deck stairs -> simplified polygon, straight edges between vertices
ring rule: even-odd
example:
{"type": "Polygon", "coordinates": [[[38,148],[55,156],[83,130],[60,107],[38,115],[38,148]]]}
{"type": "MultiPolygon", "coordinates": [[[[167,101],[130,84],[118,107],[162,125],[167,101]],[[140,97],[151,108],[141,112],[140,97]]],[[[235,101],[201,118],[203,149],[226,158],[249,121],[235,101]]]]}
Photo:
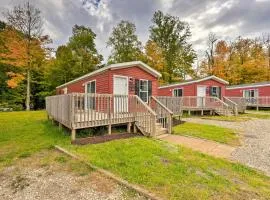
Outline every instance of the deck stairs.
{"type": "Polygon", "coordinates": [[[230,116],[234,115],[233,110],[231,109],[215,108],[214,111],[217,115],[224,116],[230,116]]]}
{"type": "Polygon", "coordinates": [[[163,128],[161,123],[156,123],[156,137],[160,137],[160,136],[168,134],[168,129],[167,128],[163,128]]]}

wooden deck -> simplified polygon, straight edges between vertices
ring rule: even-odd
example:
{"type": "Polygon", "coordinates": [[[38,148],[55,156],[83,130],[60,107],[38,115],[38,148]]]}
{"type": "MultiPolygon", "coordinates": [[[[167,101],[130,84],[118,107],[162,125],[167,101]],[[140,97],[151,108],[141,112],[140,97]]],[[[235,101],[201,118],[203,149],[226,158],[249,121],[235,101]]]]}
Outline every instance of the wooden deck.
{"type": "Polygon", "coordinates": [[[270,96],[266,96],[262,97],[251,98],[237,97],[226,97],[238,104],[239,109],[241,109],[245,111],[247,107],[252,108],[257,108],[255,109],[259,110],[259,108],[270,108],[270,96]]]}
{"type": "Polygon", "coordinates": [[[72,140],[74,140],[76,136],[76,130],[79,129],[103,126],[108,126],[108,133],[111,134],[111,126],[118,124],[127,124],[127,129],[129,133],[132,125],[135,133],[138,130],[145,135],[155,137],[161,130],[166,129],[168,133],[171,133],[172,119],[172,113],[154,97],[151,97],[148,105],[135,95],[124,96],[122,95],[100,94],[94,94],[72,93],[74,94],[59,95],[48,97],[46,99],[46,109],[49,117],[56,121],[72,130],[72,140]],[[157,126],[157,123],[161,125],[157,126]]]}

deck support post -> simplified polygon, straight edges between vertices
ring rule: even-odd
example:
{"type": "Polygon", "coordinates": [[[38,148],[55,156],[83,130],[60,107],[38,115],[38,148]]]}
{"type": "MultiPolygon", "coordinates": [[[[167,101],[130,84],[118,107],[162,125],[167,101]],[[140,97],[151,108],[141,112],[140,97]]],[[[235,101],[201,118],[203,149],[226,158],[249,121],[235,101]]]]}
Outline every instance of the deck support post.
{"type": "Polygon", "coordinates": [[[62,130],[63,127],[61,123],[59,121],[58,128],[60,130],[62,130]]]}
{"type": "Polygon", "coordinates": [[[191,110],[188,110],[188,114],[190,117],[191,113],[191,110]]]}
{"type": "Polygon", "coordinates": [[[127,127],[127,132],[130,133],[131,133],[131,122],[128,122],[127,127]]]}
{"type": "Polygon", "coordinates": [[[134,122],[133,131],[135,133],[137,133],[137,128],[134,122]]]}
{"type": "Polygon", "coordinates": [[[72,141],[76,140],[76,129],[72,129],[71,132],[71,139],[72,141]]]}
{"type": "Polygon", "coordinates": [[[108,135],[112,135],[111,134],[112,127],[110,123],[108,126],[108,135]]]}
{"type": "Polygon", "coordinates": [[[259,111],[259,106],[257,104],[256,110],[259,111]]]}
{"type": "Polygon", "coordinates": [[[201,116],[205,115],[204,114],[204,111],[202,109],[201,111],[201,116]]]}
{"type": "Polygon", "coordinates": [[[213,110],[210,110],[210,114],[212,117],[213,113],[213,110]]]}

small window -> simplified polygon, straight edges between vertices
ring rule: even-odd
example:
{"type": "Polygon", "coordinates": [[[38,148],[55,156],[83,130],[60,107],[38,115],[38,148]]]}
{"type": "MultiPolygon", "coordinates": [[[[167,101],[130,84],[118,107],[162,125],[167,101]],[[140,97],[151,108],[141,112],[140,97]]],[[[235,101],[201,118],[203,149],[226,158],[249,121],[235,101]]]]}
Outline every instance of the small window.
{"type": "Polygon", "coordinates": [[[95,93],[96,91],[96,82],[94,81],[90,81],[92,82],[87,83],[86,93],[95,93]]]}
{"type": "Polygon", "coordinates": [[[243,93],[245,95],[242,95],[246,98],[254,98],[258,97],[258,90],[252,89],[250,90],[244,90],[243,93]]]}
{"type": "Polygon", "coordinates": [[[67,94],[68,90],[66,86],[63,90],[63,94],[67,94]]]}
{"type": "MultiPolygon", "coordinates": [[[[85,108],[90,109],[95,109],[95,103],[96,105],[95,101],[96,103],[95,97],[91,95],[92,96],[88,95],[85,95],[85,108]]],[[[85,93],[88,94],[92,94],[96,93],[96,81],[92,81],[87,83],[86,84],[85,93]]]]}
{"type": "Polygon", "coordinates": [[[176,88],[178,89],[174,89],[173,92],[173,96],[176,97],[182,97],[183,95],[183,89],[181,88],[176,88]]]}
{"type": "Polygon", "coordinates": [[[139,96],[144,102],[148,102],[148,80],[140,80],[139,92],[139,96]]]}
{"type": "Polygon", "coordinates": [[[211,91],[210,92],[211,96],[216,97],[218,97],[220,100],[221,96],[221,88],[216,86],[212,86],[214,87],[211,87],[211,91]]]}

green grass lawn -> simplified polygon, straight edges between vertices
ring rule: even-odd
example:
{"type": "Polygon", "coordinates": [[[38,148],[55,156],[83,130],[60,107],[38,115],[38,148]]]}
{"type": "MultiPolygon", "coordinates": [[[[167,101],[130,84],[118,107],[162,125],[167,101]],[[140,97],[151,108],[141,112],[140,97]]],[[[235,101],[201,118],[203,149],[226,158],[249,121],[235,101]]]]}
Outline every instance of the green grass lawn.
{"type": "Polygon", "coordinates": [[[81,146],[65,146],[68,150],[80,156],[85,160],[95,165],[110,171],[133,183],[141,185],[150,190],[167,199],[237,199],[265,199],[270,196],[270,178],[258,173],[251,169],[242,165],[229,162],[224,160],[211,157],[191,150],[183,147],[172,145],[167,143],[146,138],[133,138],[131,139],[119,140],[101,144],[81,146]]]}
{"type": "Polygon", "coordinates": [[[212,125],[200,124],[188,122],[185,122],[185,123],[178,125],[173,128],[173,133],[177,135],[191,136],[210,140],[231,145],[239,145],[239,140],[238,136],[235,132],[235,131],[230,129],[212,125]]]}
{"type": "Polygon", "coordinates": [[[237,116],[217,116],[219,115],[211,116],[206,116],[200,117],[203,119],[214,120],[221,121],[236,122],[241,122],[251,120],[252,118],[246,114],[240,114],[237,116]]]}
{"type": "Polygon", "coordinates": [[[38,111],[34,112],[12,112],[0,113],[0,168],[10,163],[14,160],[18,158],[28,157],[32,154],[42,150],[52,148],[55,144],[70,143],[70,138],[61,131],[59,131],[57,127],[52,125],[47,119],[44,111],[38,111]]]}
{"type": "MultiPolygon", "coordinates": [[[[110,171],[132,183],[138,184],[147,189],[167,199],[235,199],[239,200],[248,199],[267,199],[270,195],[270,178],[245,166],[205,155],[180,146],[173,145],[168,143],[144,137],[113,141],[101,144],[80,146],[75,146],[70,144],[70,137],[65,135],[49,122],[48,122],[44,111],[38,112],[24,112],[0,113],[0,166],[4,167],[15,160],[26,159],[41,152],[50,152],[53,145],[57,144],[82,157],[85,161],[110,171]]],[[[57,155],[58,162],[67,162],[62,156],[57,155]]],[[[76,168],[79,167],[76,163],[76,168]]]]}

